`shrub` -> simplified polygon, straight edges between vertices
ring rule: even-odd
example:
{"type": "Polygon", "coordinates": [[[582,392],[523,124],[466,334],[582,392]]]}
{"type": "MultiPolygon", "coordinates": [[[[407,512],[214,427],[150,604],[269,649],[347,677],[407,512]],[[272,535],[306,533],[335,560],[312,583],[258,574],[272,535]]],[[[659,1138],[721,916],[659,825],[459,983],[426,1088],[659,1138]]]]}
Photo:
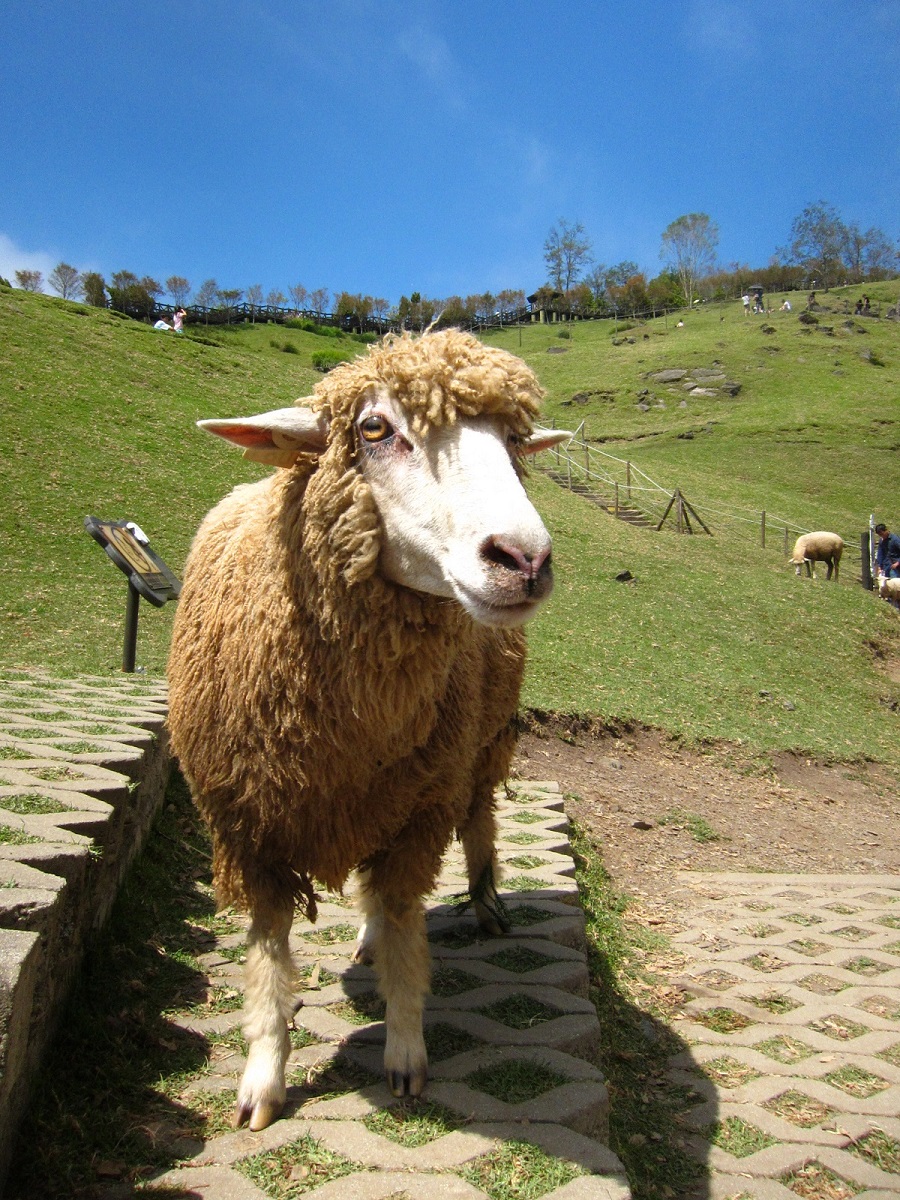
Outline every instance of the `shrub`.
{"type": "Polygon", "coordinates": [[[342,363],[348,361],[346,357],[337,350],[324,350],[315,352],[312,356],[312,364],[315,369],[323,373],[327,373],[342,363]]]}
{"type": "Polygon", "coordinates": [[[801,312],[798,317],[798,319],[801,323],[809,325],[817,325],[819,322],[818,318],[813,314],[808,312],[801,312]]]}

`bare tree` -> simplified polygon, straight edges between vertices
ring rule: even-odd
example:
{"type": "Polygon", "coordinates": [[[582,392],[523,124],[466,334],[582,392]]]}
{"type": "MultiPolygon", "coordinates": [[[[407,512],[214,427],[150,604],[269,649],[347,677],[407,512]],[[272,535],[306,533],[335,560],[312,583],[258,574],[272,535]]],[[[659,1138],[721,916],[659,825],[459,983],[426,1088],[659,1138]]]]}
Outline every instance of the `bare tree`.
{"type": "Polygon", "coordinates": [[[17,284],[21,289],[31,292],[37,292],[41,291],[43,283],[43,276],[39,270],[15,270],[15,277],[17,284]]]}
{"type": "Polygon", "coordinates": [[[303,285],[299,283],[288,288],[289,293],[295,307],[298,312],[306,308],[309,300],[309,294],[307,290],[303,285]]]}
{"type": "Polygon", "coordinates": [[[171,297],[175,306],[184,306],[191,292],[191,284],[186,278],[172,274],[166,281],[165,286],[166,290],[171,297]]]}
{"type": "Polygon", "coordinates": [[[697,281],[711,270],[714,264],[719,237],[718,228],[706,213],[689,213],[678,218],[667,226],[662,235],[661,257],[679,276],[685,303],[691,306],[697,281]]]}
{"type": "Polygon", "coordinates": [[[328,309],[330,301],[330,294],[327,288],[318,288],[310,294],[309,301],[312,309],[318,313],[325,313],[328,309]]]}
{"type": "Polygon", "coordinates": [[[286,304],[287,299],[283,292],[277,289],[273,289],[268,292],[266,298],[267,305],[274,307],[281,307],[286,304]]]}
{"type": "Polygon", "coordinates": [[[257,308],[262,305],[263,299],[263,290],[260,284],[256,283],[248,287],[246,295],[247,301],[250,307],[251,315],[251,323],[255,323],[255,313],[257,308]]]}
{"type": "Polygon", "coordinates": [[[844,241],[843,260],[849,271],[851,279],[858,282],[865,277],[876,279],[889,278],[896,269],[898,261],[897,248],[880,228],[872,227],[865,231],[861,231],[857,223],[853,223],[846,227],[844,241]]]}
{"type": "Polygon", "coordinates": [[[195,294],[195,303],[199,306],[207,310],[206,319],[208,325],[208,310],[213,307],[218,297],[219,289],[217,282],[213,277],[203,282],[195,294]]]}
{"type": "Polygon", "coordinates": [[[580,222],[573,225],[561,218],[550,232],[544,245],[544,258],[549,274],[550,281],[558,291],[567,291],[578,279],[582,271],[591,261],[592,243],[587,237],[584,227],[580,222]]]}
{"type": "Polygon", "coordinates": [[[80,272],[73,266],[64,262],[59,262],[48,277],[48,284],[65,300],[80,295],[82,290],[82,278],[80,272]]]}

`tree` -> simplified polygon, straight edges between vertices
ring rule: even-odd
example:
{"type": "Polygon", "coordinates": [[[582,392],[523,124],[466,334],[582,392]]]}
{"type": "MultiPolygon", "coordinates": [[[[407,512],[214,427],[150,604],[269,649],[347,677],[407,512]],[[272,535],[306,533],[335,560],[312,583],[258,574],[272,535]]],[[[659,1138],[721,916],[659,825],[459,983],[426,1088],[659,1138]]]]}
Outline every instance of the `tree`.
{"type": "Polygon", "coordinates": [[[146,318],[153,312],[155,301],[154,297],[162,292],[162,286],[150,277],[139,278],[131,271],[123,270],[113,274],[109,288],[111,307],[136,318],[146,318]]]}
{"type": "Polygon", "coordinates": [[[697,281],[713,268],[719,237],[718,228],[706,213],[689,213],[676,219],[663,231],[661,257],[677,273],[681,286],[685,304],[692,305],[697,281]]]}
{"type": "Polygon", "coordinates": [[[791,225],[791,240],[785,255],[804,268],[809,278],[815,280],[816,284],[826,290],[836,281],[843,267],[842,258],[847,242],[847,229],[836,210],[823,201],[807,206],[791,225]]]}
{"type": "Polygon", "coordinates": [[[247,290],[247,301],[250,307],[251,315],[251,322],[255,324],[255,314],[256,308],[262,305],[263,299],[263,290],[260,284],[256,283],[249,286],[247,290]]]}
{"type": "Polygon", "coordinates": [[[203,282],[195,294],[195,303],[206,310],[206,322],[208,325],[208,310],[213,307],[218,296],[219,290],[217,282],[213,277],[203,282]]]}
{"type": "Polygon", "coordinates": [[[217,297],[221,306],[226,310],[226,314],[227,324],[231,323],[233,311],[240,302],[243,296],[243,290],[235,288],[220,290],[217,297]]]}
{"type": "Polygon", "coordinates": [[[557,290],[566,291],[577,281],[583,269],[590,263],[592,246],[581,223],[571,225],[561,218],[551,230],[544,244],[544,258],[549,274],[550,281],[557,290]]]}
{"type": "Polygon", "coordinates": [[[41,291],[43,283],[43,277],[41,272],[36,270],[15,270],[15,277],[17,284],[21,289],[32,292],[37,292],[41,291]]]}
{"type": "Polygon", "coordinates": [[[307,290],[303,285],[299,283],[288,288],[289,293],[295,308],[298,312],[306,308],[309,298],[309,294],[307,290]]]}
{"type": "Polygon", "coordinates": [[[64,262],[59,262],[48,277],[48,284],[65,300],[76,297],[82,290],[82,278],[80,272],[73,266],[64,262]]]}
{"type": "Polygon", "coordinates": [[[282,307],[286,305],[287,299],[283,292],[278,289],[271,289],[266,296],[266,304],[272,307],[282,307]]]}
{"type": "Polygon", "coordinates": [[[881,229],[873,227],[863,232],[855,222],[846,227],[843,255],[843,260],[854,282],[860,281],[864,278],[879,279],[888,278],[895,272],[898,260],[897,249],[890,239],[881,229]]]}
{"type": "Polygon", "coordinates": [[[382,322],[387,320],[390,307],[389,303],[386,299],[377,297],[372,299],[372,315],[377,321],[382,322]]]}
{"type": "Polygon", "coordinates": [[[172,274],[166,281],[165,287],[174,304],[179,307],[184,306],[191,292],[191,284],[186,278],[172,274]]]}
{"type": "Polygon", "coordinates": [[[90,306],[106,308],[108,300],[105,281],[102,275],[96,272],[86,272],[82,278],[82,289],[85,302],[90,306]]]}
{"type": "Polygon", "coordinates": [[[327,312],[329,308],[330,296],[328,289],[320,288],[311,293],[309,299],[312,309],[317,313],[323,314],[327,312]]]}
{"type": "Polygon", "coordinates": [[[608,292],[610,301],[618,312],[629,312],[633,314],[646,309],[650,306],[646,279],[643,273],[638,272],[627,278],[621,285],[613,285],[609,287],[608,292]]]}
{"type": "Polygon", "coordinates": [[[161,283],[152,277],[148,276],[143,276],[140,281],[139,286],[151,299],[150,306],[146,315],[151,315],[155,307],[155,301],[165,293],[165,289],[161,283]]]}

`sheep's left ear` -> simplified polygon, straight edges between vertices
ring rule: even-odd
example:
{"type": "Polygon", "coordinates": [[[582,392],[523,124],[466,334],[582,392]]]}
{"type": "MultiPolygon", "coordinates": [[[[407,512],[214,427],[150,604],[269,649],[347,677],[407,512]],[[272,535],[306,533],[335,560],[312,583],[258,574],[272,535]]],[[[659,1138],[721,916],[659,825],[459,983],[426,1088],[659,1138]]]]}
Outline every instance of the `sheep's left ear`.
{"type": "Polygon", "coordinates": [[[286,467],[292,466],[300,453],[321,453],[327,445],[328,423],[322,415],[306,407],[293,406],[245,418],[202,420],[197,422],[198,426],[243,448],[245,458],[275,466],[286,467]]]}
{"type": "Polygon", "coordinates": [[[535,429],[530,436],[519,444],[519,453],[526,456],[535,454],[571,439],[573,434],[567,431],[540,429],[535,429]]]}

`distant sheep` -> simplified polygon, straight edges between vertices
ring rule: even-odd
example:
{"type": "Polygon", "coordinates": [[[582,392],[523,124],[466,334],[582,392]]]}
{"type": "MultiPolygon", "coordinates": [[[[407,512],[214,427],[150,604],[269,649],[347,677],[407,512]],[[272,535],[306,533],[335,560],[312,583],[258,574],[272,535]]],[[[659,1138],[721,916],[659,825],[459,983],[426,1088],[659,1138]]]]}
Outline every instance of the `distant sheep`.
{"type": "Polygon", "coordinates": [[[805,563],[808,577],[815,578],[814,562],[825,562],[827,566],[827,579],[838,581],[840,561],[845,543],[839,535],[825,531],[815,531],[800,536],[796,541],[790,563],[795,566],[795,573],[799,576],[805,563]]]}
{"type": "Polygon", "coordinates": [[[340,892],[352,870],[358,870],[364,918],[356,958],[373,962],[386,1004],[385,1070],[394,1095],[419,1095],[428,1075],[421,1016],[431,968],[422,900],[436,884],[443,852],[456,832],[462,841],[476,917],[492,936],[508,929],[496,891],[494,789],[509,771],[525,650],[522,626],[551,592],[550,538],[519,481],[521,458],[570,435],[533,429],[541,392],[535,376],[518,358],[453,330],[387,339],[326,377],[302,406],[200,425],[244,448],[246,456],[285,468],[260,482],[236,488],[202,523],[188,560],[169,661],[171,742],[213,836],[216,898],[249,909],[244,1025],[249,1048],[234,1119],[260,1130],[277,1117],[284,1102],[289,1025],[296,1007],[288,939],[295,903],[314,921],[317,885],[340,892]]]}

